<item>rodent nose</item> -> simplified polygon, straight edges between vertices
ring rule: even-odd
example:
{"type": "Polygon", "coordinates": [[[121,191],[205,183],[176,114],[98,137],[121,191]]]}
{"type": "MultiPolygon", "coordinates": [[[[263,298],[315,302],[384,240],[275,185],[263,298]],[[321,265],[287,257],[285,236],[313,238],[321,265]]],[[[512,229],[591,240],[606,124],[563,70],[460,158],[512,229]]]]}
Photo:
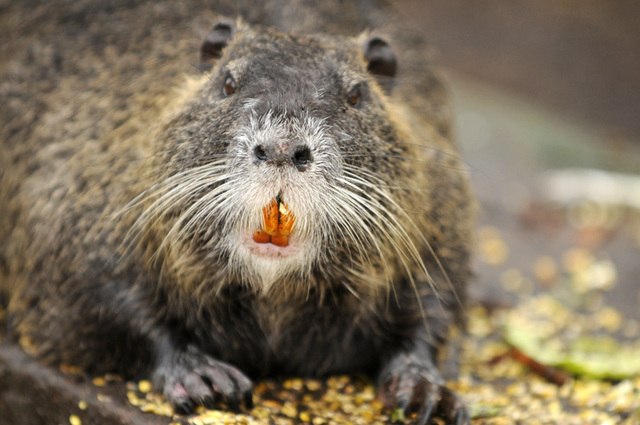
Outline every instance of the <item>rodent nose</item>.
{"type": "Polygon", "coordinates": [[[311,149],[306,144],[273,144],[257,145],[254,149],[254,155],[258,163],[267,162],[280,167],[286,164],[292,164],[299,171],[305,171],[313,161],[311,149]]]}
{"type": "Polygon", "coordinates": [[[298,146],[294,151],[293,155],[292,160],[294,164],[298,170],[303,171],[301,168],[307,169],[306,168],[312,161],[312,157],[311,150],[306,146],[298,146]]]}

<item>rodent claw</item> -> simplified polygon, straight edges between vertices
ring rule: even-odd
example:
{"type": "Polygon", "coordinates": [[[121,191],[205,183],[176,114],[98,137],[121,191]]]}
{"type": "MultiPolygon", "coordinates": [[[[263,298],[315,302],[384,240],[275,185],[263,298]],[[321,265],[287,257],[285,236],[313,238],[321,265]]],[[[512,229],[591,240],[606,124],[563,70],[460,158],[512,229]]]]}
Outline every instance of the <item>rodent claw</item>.
{"type": "Polygon", "coordinates": [[[418,423],[420,425],[426,425],[431,418],[437,401],[433,398],[434,394],[432,391],[429,391],[423,406],[419,414],[419,418],[418,423]]]}
{"type": "Polygon", "coordinates": [[[201,401],[202,406],[203,406],[207,409],[214,409],[216,404],[216,400],[214,396],[212,395],[206,395],[201,401]]]}
{"type": "Polygon", "coordinates": [[[456,410],[455,419],[455,424],[458,425],[470,425],[470,417],[468,413],[466,408],[462,407],[461,407],[456,410]]]}
{"type": "Polygon", "coordinates": [[[180,414],[190,414],[194,411],[195,404],[188,399],[175,399],[170,402],[175,411],[180,414]]]}
{"type": "Polygon", "coordinates": [[[215,407],[216,401],[224,400],[232,410],[238,411],[242,401],[248,409],[253,406],[252,393],[252,383],[244,374],[231,365],[218,361],[203,354],[190,351],[178,355],[176,361],[163,371],[164,377],[164,395],[167,400],[177,412],[185,414],[192,413],[196,405],[201,405],[207,408],[215,407]]]}
{"type": "Polygon", "coordinates": [[[401,409],[406,417],[412,413],[417,413],[417,425],[426,425],[433,418],[437,416],[447,420],[447,424],[470,425],[470,417],[464,404],[457,394],[443,385],[430,381],[431,374],[428,367],[420,366],[413,364],[403,365],[401,370],[386,376],[380,388],[380,397],[388,408],[401,409]]]}
{"type": "Polygon", "coordinates": [[[396,408],[402,411],[405,415],[409,414],[411,405],[410,404],[410,395],[406,393],[402,393],[404,394],[398,395],[396,402],[396,408]]]}
{"type": "Polygon", "coordinates": [[[253,393],[251,389],[249,389],[243,393],[243,398],[245,406],[248,409],[253,409],[254,405],[253,398],[253,393]]]}

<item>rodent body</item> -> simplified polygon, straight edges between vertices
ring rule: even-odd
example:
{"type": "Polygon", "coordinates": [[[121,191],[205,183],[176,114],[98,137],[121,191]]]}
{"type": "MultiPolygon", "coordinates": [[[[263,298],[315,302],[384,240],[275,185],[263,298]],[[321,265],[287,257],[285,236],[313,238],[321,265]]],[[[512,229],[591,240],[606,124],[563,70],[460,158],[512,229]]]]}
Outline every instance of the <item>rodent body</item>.
{"type": "Polygon", "coordinates": [[[434,359],[452,324],[460,323],[469,268],[472,200],[452,142],[444,93],[420,40],[388,23],[386,5],[360,0],[318,10],[305,2],[245,4],[168,2],[96,5],[81,1],[66,11],[65,5],[11,6],[6,31],[16,38],[3,49],[0,144],[6,153],[0,163],[0,284],[9,295],[9,329],[28,352],[50,363],[74,363],[90,373],[119,372],[128,376],[149,377],[176,408],[186,411],[222,396],[233,406],[242,400],[250,405],[251,378],[279,375],[323,376],[332,373],[367,372],[379,379],[383,399],[393,406],[417,410],[426,420],[434,413],[461,424],[468,419],[461,401],[443,385],[434,359]],[[286,203],[295,216],[295,226],[286,246],[255,243],[250,234],[261,227],[263,207],[276,199],[286,203]],[[200,72],[192,65],[198,44],[188,38],[196,25],[216,23],[202,45],[202,61],[212,60],[212,70],[200,72]],[[372,28],[395,39],[393,43],[360,31],[372,28]],[[210,15],[192,18],[193,11],[217,11],[233,20],[210,15]]]}

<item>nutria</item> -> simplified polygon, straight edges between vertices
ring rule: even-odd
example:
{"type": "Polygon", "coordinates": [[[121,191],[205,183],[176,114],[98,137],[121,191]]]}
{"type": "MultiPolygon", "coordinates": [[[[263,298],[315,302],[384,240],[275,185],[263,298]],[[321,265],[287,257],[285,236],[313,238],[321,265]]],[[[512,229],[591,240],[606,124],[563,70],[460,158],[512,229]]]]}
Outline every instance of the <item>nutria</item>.
{"type": "Polygon", "coordinates": [[[232,408],[252,405],[251,380],[274,375],[324,376],[335,373],[368,373],[378,380],[380,396],[390,407],[419,412],[422,424],[436,414],[456,424],[470,421],[462,400],[444,385],[436,360],[453,325],[461,325],[469,265],[472,198],[452,141],[446,95],[426,46],[382,1],[364,0],[316,5],[309,1],[215,2],[61,1],[53,2],[15,2],[4,6],[1,49],[0,284],[9,295],[8,330],[29,353],[49,364],[75,364],[90,374],[117,372],[127,377],[148,378],[176,409],[183,412],[224,399],[232,408]]]}

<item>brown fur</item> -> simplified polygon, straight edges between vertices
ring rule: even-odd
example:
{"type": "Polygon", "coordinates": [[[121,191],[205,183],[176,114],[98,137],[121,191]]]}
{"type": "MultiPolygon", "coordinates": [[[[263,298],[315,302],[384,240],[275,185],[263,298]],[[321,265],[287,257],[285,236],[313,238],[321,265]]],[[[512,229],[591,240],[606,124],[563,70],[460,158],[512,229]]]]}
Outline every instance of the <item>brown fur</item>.
{"type": "MultiPolygon", "coordinates": [[[[450,324],[461,323],[468,269],[473,202],[452,141],[446,95],[423,41],[391,17],[385,4],[358,0],[341,5],[292,1],[286,5],[274,2],[121,2],[17,3],[6,7],[0,31],[4,43],[0,52],[0,149],[0,287],[9,295],[9,330],[30,353],[50,363],[74,363],[91,372],[117,371],[130,376],[151,376],[175,407],[186,411],[218,394],[234,404],[247,396],[251,378],[279,374],[323,375],[328,373],[365,371],[378,377],[383,397],[392,405],[417,409],[428,419],[433,412],[455,421],[468,421],[460,400],[442,385],[434,355],[445,344],[450,324]],[[182,213],[215,185],[205,186],[165,208],[152,208],[172,188],[165,183],[184,172],[230,157],[239,123],[246,123],[239,100],[250,87],[270,87],[271,79],[251,84],[257,74],[243,68],[255,54],[271,49],[261,69],[268,70],[274,54],[283,56],[272,72],[283,78],[288,63],[304,78],[280,79],[261,104],[284,116],[294,110],[293,119],[309,116],[326,118],[323,128],[333,145],[313,151],[313,165],[348,164],[368,180],[352,193],[377,205],[383,217],[372,215],[352,234],[327,217],[328,236],[315,226],[322,217],[300,215],[298,233],[322,244],[304,269],[279,274],[273,282],[244,266],[228,265],[236,257],[222,249],[226,234],[244,218],[253,224],[258,216],[230,216],[230,224],[211,217],[180,235],[182,213]],[[210,25],[220,19],[212,10],[233,18],[236,33],[211,72],[200,73],[196,67],[198,47],[210,25]],[[385,34],[394,48],[399,70],[386,94],[385,81],[368,74],[362,48],[371,32],[385,34]],[[206,377],[224,375],[222,390],[183,383],[203,363],[212,369],[206,377]],[[240,82],[239,94],[226,100],[218,92],[225,72],[231,72],[240,82]],[[358,80],[363,83],[362,102],[354,109],[344,102],[344,93],[358,80]],[[308,81],[323,85],[332,74],[339,83],[325,85],[326,95],[313,97],[308,81]],[[383,245],[379,253],[366,240],[373,236],[383,245]],[[339,144],[340,133],[352,136],[339,144]],[[435,411],[424,408],[436,402],[435,411]]],[[[299,189],[289,189],[295,206],[296,193],[306,200],[309,174],[287,171],[299,189]]],[[[327,174],[322,191],[340,185],[342,175],[327,174]]],[[[238,191],[249,191],[255,181],[238,178],[238,191]]]]}

